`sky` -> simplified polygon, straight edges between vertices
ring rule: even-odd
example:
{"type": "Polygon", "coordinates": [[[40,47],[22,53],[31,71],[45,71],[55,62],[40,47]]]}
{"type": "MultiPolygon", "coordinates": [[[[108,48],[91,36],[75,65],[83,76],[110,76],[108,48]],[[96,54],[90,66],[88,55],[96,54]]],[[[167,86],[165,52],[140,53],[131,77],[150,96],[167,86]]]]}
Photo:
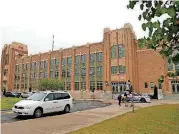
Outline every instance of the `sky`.
{"type": "Polygon", "coordinates": [[[128,0],[0,0],[0,14],[1,18],[0,23],[0,43],[2,48],[4,44],[9,44],[14,41],[20,42],[24,44],[28,45],[29,54],[35,54],[41,52],[45,52],[51,50],[52,42],[52,35],[55,35],[54,42],[55,40],[55,49],[66,48],[70,47],[74,45],[83,45],[87,43],[101,42],[103,38],[103,29],[107,27],[114,29],[123,27],[125,23],[131,23],[136,34],[138,38],[142,37],[147,34],[142,30],[141,26],[141,22],[138,21],[138,16],[140,12],[138,7],[133,10],[127,9],[128,0]]]}

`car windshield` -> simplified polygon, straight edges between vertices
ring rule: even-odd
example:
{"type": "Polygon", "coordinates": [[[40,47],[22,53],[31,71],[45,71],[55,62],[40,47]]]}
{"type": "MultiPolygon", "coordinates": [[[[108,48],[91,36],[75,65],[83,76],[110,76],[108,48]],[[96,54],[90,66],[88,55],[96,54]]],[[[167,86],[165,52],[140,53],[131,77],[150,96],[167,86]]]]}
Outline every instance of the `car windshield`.
{"type": "Polygon", "coordinates": [[[26,100],[30,100],[39,101],[43,99],[46,94],[47,93],[43,93],[40,92],[36,93],[35,93],[26,99],[26,100]]]}

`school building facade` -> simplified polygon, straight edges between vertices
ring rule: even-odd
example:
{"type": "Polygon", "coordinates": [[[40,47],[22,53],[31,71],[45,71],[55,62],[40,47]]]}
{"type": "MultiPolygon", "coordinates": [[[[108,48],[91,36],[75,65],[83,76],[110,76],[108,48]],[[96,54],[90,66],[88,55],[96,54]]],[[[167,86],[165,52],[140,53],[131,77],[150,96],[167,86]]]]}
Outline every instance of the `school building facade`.
{"type": "Polygon", "coordinates": [[[139,49],[138,46],[136,37],[132,27],[130,24],[124,24],[123,28],[112,30],[105,28],[104,30],[103,39],[101,42],[93,43],[89,43],[79,46],[73,46],[70,48],[61,49],[33,55],[28,55],[28,46],[17,42],[13,42],[9,45],[5,44],[2,50],[1,65],[1,88],[5,87],[8,91],[28,91],[31,86],[32,90],[38,90],[38,80],[46,78],[50,79],[52,78],[65,81],[64,82],[65,89],[75,93],[81,90],[89,91],[95,89],[95,92],[107,91],[108,92],[115,91],[119,92],[125,90],[126,83],[129,79],[135,92],[144,93],[149,93],[153,92],[154,85],[162,89],[163,93],[179,93],[179,80],[176,78],[171,78],[166,74],[169,72],[174,72],[179,69],[179,65],[168,64],[167,59],[163,59],[157,49],[156,51],[149,49],[139,49]],[[163,76],[164,81],[162,84],[158,82],[158,78],[163,76]]]}

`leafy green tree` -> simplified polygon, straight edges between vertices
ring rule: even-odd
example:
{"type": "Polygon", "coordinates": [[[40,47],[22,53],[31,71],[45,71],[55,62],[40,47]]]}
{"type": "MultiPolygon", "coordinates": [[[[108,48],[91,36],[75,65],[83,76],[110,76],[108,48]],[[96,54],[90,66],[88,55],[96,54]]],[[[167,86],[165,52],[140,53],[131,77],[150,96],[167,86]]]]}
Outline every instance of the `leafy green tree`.
{"type": "Polygon", "coordinates": [[[63,81],[59,81],[58,79],[41,79],[39,82],[38,88],[40,91],[51,90],[64,90],[64,86],[63,81]]]}
{"type": "Polygon", "coordinates": [[[136,6],[136,7],[140,7],[141,13],[138,17],[139,21],[143,21],[142,28],[144,31],[148,30],[148,37],[144,37],[140,39],[138,39],[138,43],[139,47],[144,47],[150,48],[155,50],[160,47],[161,48],[160,52],[162,56],[168,57],[170,63],[171,61],[176,64],[179,63],[179,53],[177,53],[179,50],[179,1],[175,0],[164,0],[166,1],[158,0],[153,0],[149,1],[137,0],[134,1],[130,0],[128,6],[127,4],[127,8],[132,9],[136,6]]]}

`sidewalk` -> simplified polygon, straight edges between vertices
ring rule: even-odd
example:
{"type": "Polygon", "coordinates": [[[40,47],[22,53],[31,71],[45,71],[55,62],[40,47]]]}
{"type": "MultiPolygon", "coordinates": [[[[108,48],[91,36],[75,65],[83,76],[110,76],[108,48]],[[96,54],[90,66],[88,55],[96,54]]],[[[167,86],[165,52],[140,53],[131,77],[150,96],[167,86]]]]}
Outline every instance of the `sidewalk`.
{"type": "MultiPolygon", "coordinates": [[[[7,123],[1,124],[2,130],[2,134],[62,134],[79,129],[84,127],[89,126],[107,119],[123,114],[127,112],[132,111],[132,107],[124,107],[124,103],[120,108],[117,104],[117,101],[112,100],[114,101],[111,101],[112,105],[106,107],[88,110],[80,112],[76,112],[63,115],[51,116],[37,119],[33,119],[21,121],[19,121],[11,123],[7,123]]],[[[136,109],[138,108],[147,107],[155,105],[166,104],[179,104],[179,101],[157,100],[156,101],[152,101],[152,103],[143,103],[145,104],[140,103],[136,103],[135,105],[136,109]]]]}

